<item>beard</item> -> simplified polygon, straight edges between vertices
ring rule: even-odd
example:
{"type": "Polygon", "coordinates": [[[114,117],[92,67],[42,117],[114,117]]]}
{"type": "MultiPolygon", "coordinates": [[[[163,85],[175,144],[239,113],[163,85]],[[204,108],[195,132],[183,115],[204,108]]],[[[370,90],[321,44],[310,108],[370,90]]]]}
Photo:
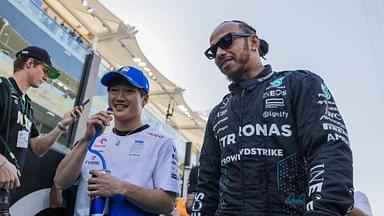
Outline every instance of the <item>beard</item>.
{"type": "Polygon", "coordinates": [[[240,81],[241,81],[242,76],[247,73],[247,69],[245,68],[245,64],[248,63],[248,62],[250,58],[250,53],[249,48],[247,40],[243,48],[244,51],[242,52],[238,58],[234,58],[235,63],[239,66],[231,71],[226,71],[221,70],[222,73],[225,74],[228,80],[236,83],[240,81]]]}

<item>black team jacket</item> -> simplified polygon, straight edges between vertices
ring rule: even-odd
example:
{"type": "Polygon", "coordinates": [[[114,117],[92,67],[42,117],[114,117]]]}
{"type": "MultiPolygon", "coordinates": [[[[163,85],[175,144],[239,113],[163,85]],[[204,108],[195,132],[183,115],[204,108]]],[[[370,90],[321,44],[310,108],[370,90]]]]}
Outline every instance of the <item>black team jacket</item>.
{"type": "Polygon", "coordinates": [[[192,216],[205,215],[240,215],[244,216],[267,215],[275,216],[290,215],[320,215],[324,216],[347,215],[353,206],[353,179],[352,156],[346,127],[330,92],[320,77],[305,70],[274,72],[268,64],[257,77],[229,85],[230,93],[210,112],[200,159],[199,182],[192,209],[192,216]]]}

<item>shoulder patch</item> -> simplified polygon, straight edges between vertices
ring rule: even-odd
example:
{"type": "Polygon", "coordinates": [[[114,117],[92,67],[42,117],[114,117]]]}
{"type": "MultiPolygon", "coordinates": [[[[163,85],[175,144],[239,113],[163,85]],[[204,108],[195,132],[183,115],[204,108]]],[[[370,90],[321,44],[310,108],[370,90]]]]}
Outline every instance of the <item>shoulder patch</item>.
{"type": "Polygon", "coordinates": [[[283,81],[283,80],[285,77],[286,76],[282,76],[282,77],[275,79],[271,82],[270,83],[271,86],[274,87],[278,87],[282,85],[283,81]]]}
{"type": "Polygon", "coordinates": [[[228,95],[225,95],[219,105],[220,105],[220,109],[227,106],[231,98],[231,94],[226,94],[228,95]]]}

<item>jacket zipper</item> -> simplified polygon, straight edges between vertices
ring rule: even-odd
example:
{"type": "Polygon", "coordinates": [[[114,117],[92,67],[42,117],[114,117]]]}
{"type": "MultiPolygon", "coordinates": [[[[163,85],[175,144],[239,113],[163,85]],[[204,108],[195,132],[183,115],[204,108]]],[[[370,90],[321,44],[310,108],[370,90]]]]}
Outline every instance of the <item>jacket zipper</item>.
{"type": "MultiPolygon", "coordinates": [[[[241,135],[239,138],[240,145],[239,153],[242,148],[243,148],[243,144],[242,140],[243,138],[241,128],[243,127],[243,123],[244,105],[244,98],[246,89],[242,89],[241,96],[241,112],[240,119],[239,135],[241,135]]],[[[241,182],[242,196],[242,216],[244,216],[246,215],[245,208],[245,191],[244,178],[244,174],[243,159],[242,155],[240,155],[241,159],[241,176],[242,184],[241,182]]]]}

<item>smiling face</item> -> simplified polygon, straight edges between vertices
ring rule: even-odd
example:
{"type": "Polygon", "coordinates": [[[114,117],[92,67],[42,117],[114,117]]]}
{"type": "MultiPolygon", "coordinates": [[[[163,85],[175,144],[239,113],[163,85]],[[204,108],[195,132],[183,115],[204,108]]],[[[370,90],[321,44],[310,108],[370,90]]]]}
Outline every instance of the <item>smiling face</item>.
{"type": "Polygon", "coordinates": [[[141,114],[143,107],[148,101],[148,95],[143,95],[141,90],[129,84],[116,84],[118,85],[113,85],[108,88],[108,99],[109,105],[112,109],[114,114],[115,120],[116,125],[122,125],[131,124],[134,126],[141,123],[141,114]]]}
{"type": "Polygon", "coordinates": [[[217,50],[215,54],[215,62],[221,72],[225,74],[230,81],[237,82],[246,78],[254,76],[254,70],[260,60],[257,51],[253,51],[258,48],[258,37],[254,34],[242,36],[239,36],[239,34],[244,34],[244,31],[240,28],[238,23],[228,22],[220,25],[215,29],[211,36],[210,41],[211,46],[222,43],[224,40],[231,41],[229,46],[217,46],[217,50]]]}

